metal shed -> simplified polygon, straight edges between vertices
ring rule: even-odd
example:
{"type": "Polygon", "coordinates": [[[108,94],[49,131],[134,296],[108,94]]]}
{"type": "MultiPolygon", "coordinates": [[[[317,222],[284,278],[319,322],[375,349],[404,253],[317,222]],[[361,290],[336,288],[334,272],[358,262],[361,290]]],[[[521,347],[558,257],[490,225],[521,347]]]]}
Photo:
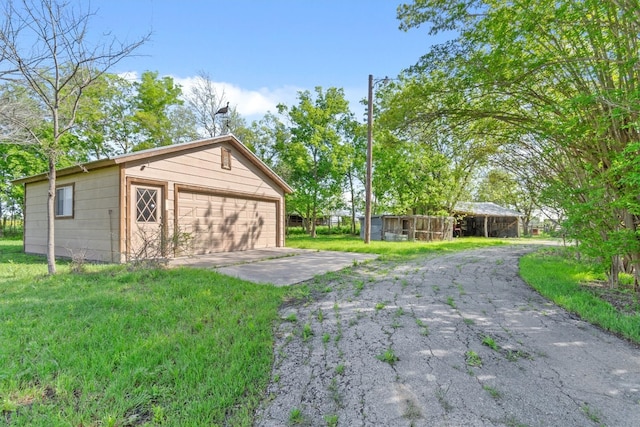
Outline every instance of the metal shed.
{"type": "Polygon", "coordinates": [[[517,211],[503,207],[491,202],[459,202],[455,205],[453,214],[458,218],[454,232],[455,236],[504,237],[520,237],[521,233],[523,214],[517,211]]]}

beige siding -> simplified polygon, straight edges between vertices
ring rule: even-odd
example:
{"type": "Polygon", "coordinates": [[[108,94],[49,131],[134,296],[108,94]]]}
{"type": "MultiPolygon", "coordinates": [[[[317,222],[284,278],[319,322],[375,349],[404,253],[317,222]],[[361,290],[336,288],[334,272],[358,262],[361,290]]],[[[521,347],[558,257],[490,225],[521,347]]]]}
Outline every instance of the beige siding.
{"type": "Polygon", "coordinates": [[[238,157],[236,151],[226,144],[221,144],[202,149],[196,150],[172,157],[150,161],[139,161],[133,164],[126,164],[126,172],[128,177],[137,177],[143,179],[150,179],[168,181],[170,188],[172,183],[194,185],[222,190],[238,191],[256,196],[262,196],[281,197],[284,192],[254,165],[243,157],[238,157]],[[232,170],[221,169],[221,146],[230,147],[232,155],[232,170]],[[140,170],[144,164],[144,169],[140,170]]]}
{"type": "MultiPolygon", "coordinates": [[[[175,207],[181,205],[175,199],[175,185],[184,185],[230,193],[229,197],[238,200],[237,205],[239,209],[243,209],[245,199],[279,199],[281,203],[259,201],[259,203],[270,203],[269,208],[259,204],[259,206],[273,212],[275,218],[285,218],[283,190],[252,163],[241,155],[229,144],[223,143],[187,151],[181,154],[152,159],[140,160],[125,164],[125,173],[128,180],[167,182],[166,209],[169,229],[175,225],[184,225],[180,218],[185,212],[174,213],[175,207]],[[221,165],[221,151],[223,147],[231,150],[231,170],[223,169],[221,165]],[[277,208],[281,212],[274,212],[277,208]]],[[[277,242],[284,243],[284,224],[277,226],[275,224],[267,226],[274,229],[267,232],[274,235],[273,243],[268,243],[269,246],[275,246],[277,242]]],[[[266,245],[263,240],[272,238],[264,234],[255,244],[266,245]]],[[[228,244],[226,251],[237,246],[237,242],[228,244]]],[[[192,213],[189,207],[185,209],[190,213],[202,219],[197,212],[192,213]]],[[[200,251],[208,250],[201,246],[200,251]]]]}
{"type": "MultiPolygon", "coordinates": [[[[56,256],[67,257],[84,252],[86,259],[109,262],[119,262],[118,246],[119,232],[119,166],[112,167],[63,177],[57,180],[57,186],[74,184],[74,217],[67,219],[55,219],[55,229],[56,256]]],[[[46,208],[48,181],[27,184],[27,194],[25,206],[25,252],[46,254],[47,212],[46,208]]]]}
{"type": "Polygon", "coordinates": [[[192,253],[201,254],[215,252],[244,250],[270,247],[275,247],[277,243],[277,217],[276,213],[277,205],[275,201],[241,199],[243,198],[203,194],[186,191],[179,191],[178,210],[180,231],[188,233],[192,236],[192,253]]]}

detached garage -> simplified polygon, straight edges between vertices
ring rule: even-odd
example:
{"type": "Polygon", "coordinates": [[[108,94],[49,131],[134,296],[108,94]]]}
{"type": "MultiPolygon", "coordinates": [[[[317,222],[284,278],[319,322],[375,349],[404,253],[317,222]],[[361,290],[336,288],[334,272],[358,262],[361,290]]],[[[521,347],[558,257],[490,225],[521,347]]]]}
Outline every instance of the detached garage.
{"type": "MultiPolygon", "coordinates": [[[[55,209],[55,231],[56,255],[69,257],[79,254],[90,260],[116,262],[159,256],[170,257],[284,246],[284,196],[293,190],[233,135],[225,136],[136,152],[60,170],[57,174],[55,209]]],[[[14,181],[25,186],[24,250],[28,253],[46,254],[46,204],[48,184],[46,173],[14,181]]]]}

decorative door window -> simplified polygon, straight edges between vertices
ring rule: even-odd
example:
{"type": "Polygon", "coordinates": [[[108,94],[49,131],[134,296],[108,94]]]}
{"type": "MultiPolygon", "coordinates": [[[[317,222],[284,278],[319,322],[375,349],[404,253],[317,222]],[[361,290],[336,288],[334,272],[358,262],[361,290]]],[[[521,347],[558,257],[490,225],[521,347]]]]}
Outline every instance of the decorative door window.
{"type": "Polygon", "coordinates": [[[136,203],[137,211],[136,218],[137,222],[153,223],[158,222],[158,189],[140,188],[136,188],[136,203]]]}

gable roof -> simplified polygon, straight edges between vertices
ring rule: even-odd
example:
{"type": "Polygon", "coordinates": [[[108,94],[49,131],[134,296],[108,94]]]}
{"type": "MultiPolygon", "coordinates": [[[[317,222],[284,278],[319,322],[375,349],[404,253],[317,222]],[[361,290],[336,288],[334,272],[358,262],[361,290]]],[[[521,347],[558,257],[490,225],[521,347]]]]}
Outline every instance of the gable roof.
{"type": "MultiPolygon", "coordinates": [[[[263,172],[287,193],[292,193],[293,189],[280,177],[232,134],[229,134],[221,136],[184,143],[148,149],[116,156],[109,158],[97,160],[61,169],[56,171],[56,175],[59,177],[92,170],[138,160],[147,159],[169,154],[179,154],[180,152],[196,148],[200,148],[225,142],[230,144],[246,157],[246,158],[263,172]]],[[[23,184],[41,181],[47,179],[47,173],[43,173],[37,175],[21,178],[13,181],[14,184],[23,184]]]]}
{"type": "Polygon", "coordinates": [[[457,202],[454,208],[454,212],[462,214],[483,216],[504,217],[521,217],[524,215],[517,211],[503,207],[491,202],[457,202]]]}

